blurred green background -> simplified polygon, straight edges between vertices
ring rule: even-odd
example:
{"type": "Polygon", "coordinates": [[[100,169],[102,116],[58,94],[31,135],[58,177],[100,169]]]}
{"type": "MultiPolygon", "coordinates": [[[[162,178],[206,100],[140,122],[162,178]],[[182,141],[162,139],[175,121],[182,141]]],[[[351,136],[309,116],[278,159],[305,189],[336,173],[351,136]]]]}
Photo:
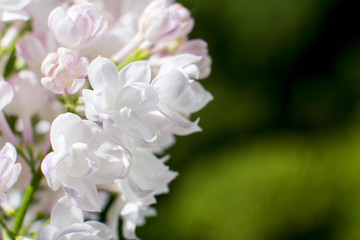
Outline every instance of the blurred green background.
{"type": "Polygon", "coordinates": [[[213,1],[203,0],[182,0],[183,4],[191,10],[196,22],[191,38],[203,38],[208,42],[213,61],[213,71],[211,77],[201,82],[216,97],[206,108],[193,117],[201,117],[200,124],[204,131],[190,136],[178,137],[176,145],[169,151],[172,157],[168,163],[172,169],[181,173],[171,185],[169,194],[158,197],[158,217],[147,219],[147,224],[136,231],[141,239],[182,239],[215,240],[219,239],[270,240],[360,240],[360,40],[360,13],[353,1],[339,0],[232,0],[213,1]]]}

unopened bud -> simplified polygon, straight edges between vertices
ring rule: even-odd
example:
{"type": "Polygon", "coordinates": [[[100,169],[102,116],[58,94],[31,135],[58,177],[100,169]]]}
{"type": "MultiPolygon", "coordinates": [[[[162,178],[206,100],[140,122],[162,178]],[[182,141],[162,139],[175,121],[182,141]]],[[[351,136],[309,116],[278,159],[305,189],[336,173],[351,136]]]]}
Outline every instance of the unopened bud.
{"type": "Polygon", "coordinates": [[[56,94],[63,94],[61,93],[73,94],[80,90],[83,86],[85,82],[85,77],[87,76],[89,64],[88,59],[82,56],[79,60],[75,53],[69,49],[63,48],[62,47],[57,50],[57,52],[53,52],[47,55],[42,64],[41,69],[42,73],[46,76],[41,79],[42,85],[46,88],[52,92],[56,94]]]}
{"type": "Polygon", "coordinates": [[[71,7],[67,10],[63,7],[59,7],[53,10],[50,14],[48,20],[49,29],[60,44],[67,47],[74,48],[80,47],[82,46],[101,33],[106,28],[106,23],[101,14],[92,4],[88,3],[81,3],[83,4],[78,4],[71,7]]]}

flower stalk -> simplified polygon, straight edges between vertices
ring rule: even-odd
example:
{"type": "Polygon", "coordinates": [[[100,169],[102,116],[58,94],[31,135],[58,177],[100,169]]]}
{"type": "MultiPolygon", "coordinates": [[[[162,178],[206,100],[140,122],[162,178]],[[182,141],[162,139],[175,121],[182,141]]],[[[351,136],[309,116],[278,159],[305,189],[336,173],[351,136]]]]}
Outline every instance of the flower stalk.
{"type": "Polygon", "coordinates": [[[35,173],[33,176],[31,183],[26,190],[22,204],[19,209],[16,215],[14,224],[13,229],[12,231],[17,235],[19,235],[25,217],[28,209],[33,200],[35,194],[39,188],[43,175],[41,171],[40,166],[39,168],[35,173]]]}

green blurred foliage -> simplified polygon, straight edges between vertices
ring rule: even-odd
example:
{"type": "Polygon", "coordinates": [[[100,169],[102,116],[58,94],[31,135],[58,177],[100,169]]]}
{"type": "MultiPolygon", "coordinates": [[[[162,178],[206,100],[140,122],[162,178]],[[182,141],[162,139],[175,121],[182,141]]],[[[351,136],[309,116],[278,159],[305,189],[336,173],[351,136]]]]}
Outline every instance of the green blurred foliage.
{"type": "Polygon", "coordinates": [[[192,117],[201,117],[200,124],[205,131],[190,136],[178,137],[176,146],[170,149],[171,158],[168,163],[172,168],[181,174],[171,185],[169,195],[158,196],[158,217],[148,219],[146,226],[138,228],[138,235],[143,239],[189,239],[210,240],[221,239],[267,240],[360,240],[360,39],[360,18],[353,17],[356,10],[351,1],[341,0],[236,0],[211,1],[201,0],[184,0],[180,1],[191,10],[197,23],[190,38],[204,38],[209,44],[209,49],[213,59],[213,72],[209,78],[201,82],[214,96],[214,100],[201,112],[192,117]]]}

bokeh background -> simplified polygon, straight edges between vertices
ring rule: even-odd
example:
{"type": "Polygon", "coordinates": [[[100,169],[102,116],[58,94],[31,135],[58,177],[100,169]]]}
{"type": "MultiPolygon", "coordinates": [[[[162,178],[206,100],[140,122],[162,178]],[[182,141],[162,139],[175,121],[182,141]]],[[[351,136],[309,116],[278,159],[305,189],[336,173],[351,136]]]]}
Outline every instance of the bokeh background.
{"type": "Polygon", "coordinates": [[[342,0],[226,0],[219,1],[199,0],[184,0],[180,2],[190,9],[197,23],[190,38],[203,38],[208,42],[213,61],[213,71],[211,77],[201,82],[216,97],[206,108],[192,117],[201,117],[200,123],[204,132],[177,139],[177,143],[169,152],[172,157],[167,164],[181,175],[170,185],[170,194],[158,197],[158,217],[147,219],[147,224],[136,231],[140,238],[162,240],[192,239],[205,240],[239,239],[244,240],[360,240],[360,46],[360,11],[352,1],[342,0]]]}

